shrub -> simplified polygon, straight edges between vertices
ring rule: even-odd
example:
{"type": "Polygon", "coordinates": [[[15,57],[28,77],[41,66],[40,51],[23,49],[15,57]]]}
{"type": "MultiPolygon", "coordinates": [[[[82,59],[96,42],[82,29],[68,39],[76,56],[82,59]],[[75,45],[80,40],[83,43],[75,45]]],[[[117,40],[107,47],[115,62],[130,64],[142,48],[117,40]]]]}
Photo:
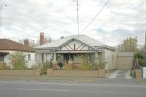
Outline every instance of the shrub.
{"type": "Polygon", "coordinates": [[[105,66],[107,62],[105,62],[102,58],[98,58],[99,62],[98,65],[99,63],[99,69],[105,69],[105,66]]]}
{"type": "Polygon", "coordinates": [[[11,70],[11,66],[6,66],[6,70],[11,70]]]}
{"type": "Polygon", "coordinates": [[[72,65],[65,63],[63,67],[64,70],[72,70],[72,65]]]}
{"type": "Polygon", "coordinates": [[[38,67],[38,66],[34,64],[33,64],[30,69],[34,70],[39,68],[38,67]]]}
{"type": "Polygon", "coordinates": [[[83,55],[78,55],[80,62],[79,69],[82,70],[91,70],[91,68],[88,62],[88,59],[83,55]]]}
{"type": "Polygon", "coordinates": [[[47,69],[52,68],[51,63],[52,62],[48,62],[44,63],[40,68],[41,70],[41,74],[47,74],[47,69]]]}
{"type": "Polygon", "coordinates": [[[105,69],[105,66],[107,62],[106,63],[104,59],[99,57],[95,63],[94,64],[93,66],[92,64],[92,68],[94,68],[94,70],[103,69],[105,69]]]}
{"type": "Polygon", "coordinates": [[[21,52],[17,52],[10,54],[9,60],[10,58],[10,64],[12,65],[12,69],[21,70],[27,69],[25,57],[27,56],[21,52]]]}

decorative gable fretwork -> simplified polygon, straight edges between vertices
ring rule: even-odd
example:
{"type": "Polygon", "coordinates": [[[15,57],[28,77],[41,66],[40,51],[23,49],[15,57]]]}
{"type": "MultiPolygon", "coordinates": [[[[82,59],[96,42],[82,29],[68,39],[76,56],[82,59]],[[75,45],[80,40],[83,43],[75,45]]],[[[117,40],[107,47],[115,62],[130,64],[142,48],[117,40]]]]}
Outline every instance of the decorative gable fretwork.
{"type": "Polygon", "coordinates": [[[88,51],[92,50],[92,48],[86,45],[85,44],[78,41],[76,41],[74,40],[70,42],[61,46],[58,50],[60,50],[65,51],[63,50],[72,51],[82,51],[80,50],[88,51]]]}

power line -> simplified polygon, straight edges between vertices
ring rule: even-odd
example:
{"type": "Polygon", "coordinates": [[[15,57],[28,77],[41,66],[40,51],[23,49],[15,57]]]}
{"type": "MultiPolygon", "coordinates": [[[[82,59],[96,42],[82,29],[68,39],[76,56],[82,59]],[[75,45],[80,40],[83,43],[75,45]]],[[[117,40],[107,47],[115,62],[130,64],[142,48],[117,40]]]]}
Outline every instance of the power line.
{"type": "Polygon", "coordinates": [[[89,23],[82,31],[81,33],[85,31],[91,24],[97,17],[101,12],[104,8],[109,2],[109,0],[107,0],[107,2],[105,4],[99,11],[96,15],[89,23]]]}

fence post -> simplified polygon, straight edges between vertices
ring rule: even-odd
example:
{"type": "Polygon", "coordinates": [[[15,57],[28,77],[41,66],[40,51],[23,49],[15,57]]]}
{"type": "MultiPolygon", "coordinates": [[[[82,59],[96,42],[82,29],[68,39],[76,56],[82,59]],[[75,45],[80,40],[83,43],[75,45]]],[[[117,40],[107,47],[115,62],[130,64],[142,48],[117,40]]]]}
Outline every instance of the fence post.
{"type": "Polygon", "coordinates": [[[52,75],[53,69],[47,69],[47,74],[50,78],[52,75]]]}
{"type": "Polygon", "coordinates": [[[141,79],[142,77],[141,69],[135,69],[135,74],[137,79],[141,79]]]}

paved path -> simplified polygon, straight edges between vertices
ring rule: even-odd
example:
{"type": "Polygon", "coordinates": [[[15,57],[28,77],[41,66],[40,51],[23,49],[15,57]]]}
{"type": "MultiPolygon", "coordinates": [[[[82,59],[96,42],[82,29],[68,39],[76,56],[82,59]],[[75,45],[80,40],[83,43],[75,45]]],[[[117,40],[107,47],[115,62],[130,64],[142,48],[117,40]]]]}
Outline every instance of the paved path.
{"type": "Polygon", "coordinates": [[[130,70],[115,70],[114,72],[107,74],[107,78],[131,78],[130,74],[130,70]]]}
{"type": "Polygon", "coordinates": [[[142,85],[137,83],[136,80],[132,79],[110,79],[107,78],[103,79],[97,80],[97,83],[56,83],[42,82],[38,82],[20,81],[0,81],[0,97],[146,97],[146,85],[142,85]]]}

